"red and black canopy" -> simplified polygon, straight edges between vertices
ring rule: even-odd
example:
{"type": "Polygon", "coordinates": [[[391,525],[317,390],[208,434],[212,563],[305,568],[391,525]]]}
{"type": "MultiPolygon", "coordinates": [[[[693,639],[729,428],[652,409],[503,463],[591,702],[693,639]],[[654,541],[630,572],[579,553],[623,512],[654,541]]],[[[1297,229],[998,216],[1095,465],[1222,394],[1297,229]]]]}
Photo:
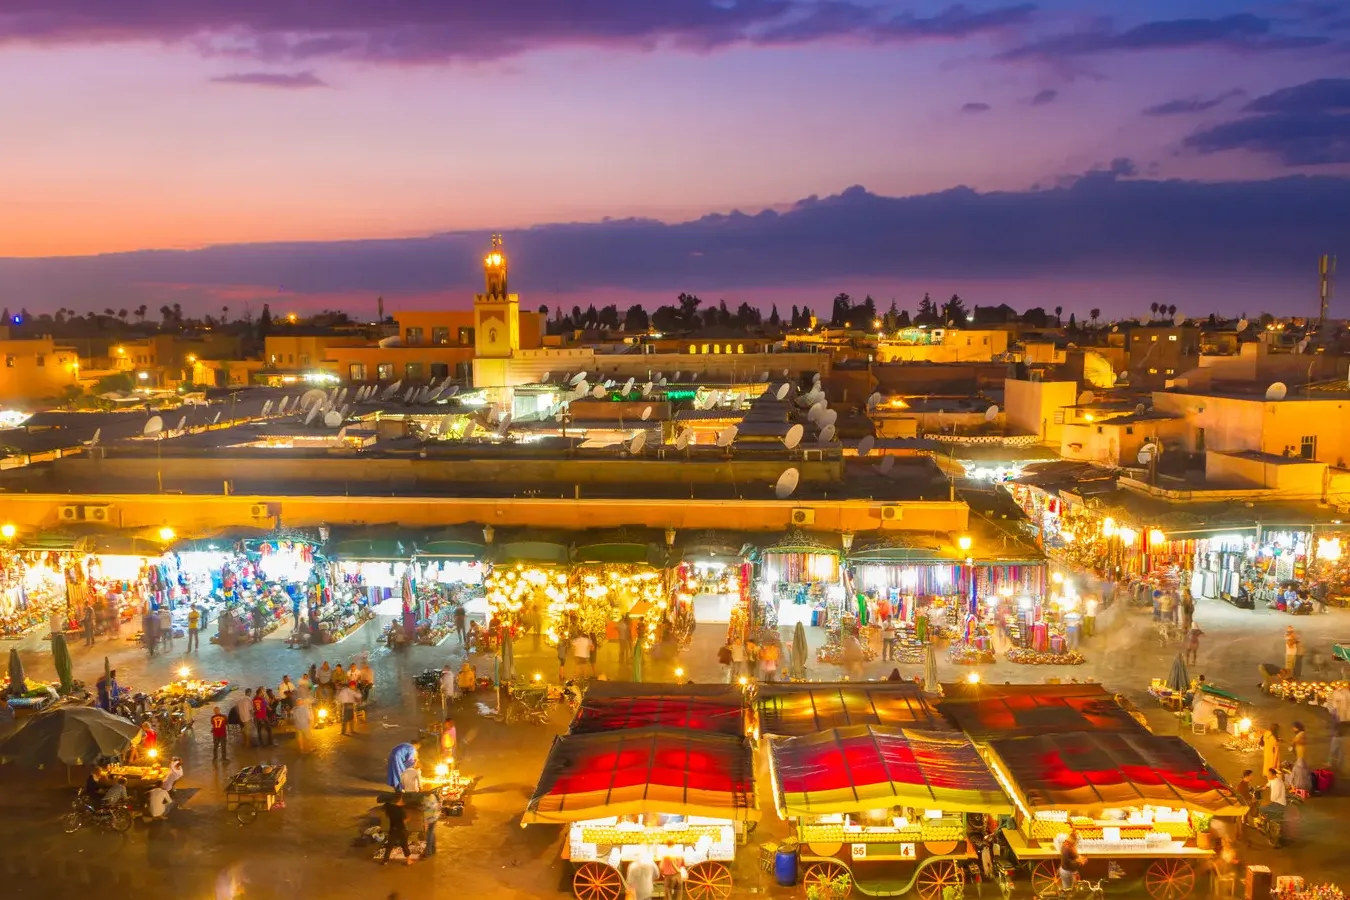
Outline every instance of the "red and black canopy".
{"type": "Polygon", "coordinates": [[[1149,733],[1099,684],[1035,685],[993,685],[956,683],[943,685],[943,697],[937,704],[938,710],[956,727],[977,742],[1002,738],[1088,731],[1104,731],[1133,734],[1149,733]]]}
{"type": "Polygon", "coordinates": [[[830,683],[763,684],[758,687],[755,703],[759,732],[764,735],[797,736],[813,734],[833,728],[868,725],[943,731],[950,727],[929,705],[920,686],[907,682],[844,682],[830,683]]]}
{"type": "Polygon", "coordinates": [[[686,730],[739,737],[745,735],[744,696],[739,687],[696,685],[682,686],[660,685],[661,690],[642,691],[639,686],[600,687],[605,683],[597,682],[588,689],[569,730],[573,735],[652,727],[686,730]]]}

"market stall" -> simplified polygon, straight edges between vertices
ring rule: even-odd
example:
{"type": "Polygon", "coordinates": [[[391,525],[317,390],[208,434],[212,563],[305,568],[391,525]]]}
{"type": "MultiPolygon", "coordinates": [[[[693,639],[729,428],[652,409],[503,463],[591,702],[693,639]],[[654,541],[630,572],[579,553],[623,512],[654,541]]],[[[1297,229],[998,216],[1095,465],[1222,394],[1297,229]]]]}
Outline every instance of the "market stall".
{"type": "Polygon", "coordinates": [[[822,886],[844,884],[870,896],[892,896],[913,891],[922,900],[944,900],[947,890],[964,886],[966,865],[977,864],[984,836],[996,828],[996,817],[1012,815],[1012,804],[970,740],[958,734],[862,725],[796,737],[769,737],[769,762],[778,816],[793,823],[801,846],[802,882],[809,894],[822,886]]]}
{"type": "Polygon", "coordinates": [[[1004,827],[1002,835],[1016,862],[1028,870],[1032,890],[1037,896],[1055,883],[1063,837],[1074,833],[1085,861],[1081,876],[1090,881],[1104,878],[1145,891],[1154,900],[1182,900],[1194,894],[1214,852],[1207,845],[1209,817],[1242,817],[1247,807],[1191,746],[1178,737],[1161,737],[1138,730],[1134,733],[1093,731],[998,739],[988,742],[986,759],[1017,807],[1015,827],[1004,827]]]}
{"type": "Polygon", "coordinates": [[[488,610],[483,588],[486,571],[487,548],[482,536],[483,529],[476,526],[452,526],[430,532],[417,542],[417,553],[414,567],[415,589],[428,611],[428,631],[419,637],[423,643],[439,643],[453,631],[453,613],[456,608],[463,607],[468,615],[486,618],[488,610]]]}
{"type": "Polygon", "coordinates": [[[571,557],[568,537],[564,532],[549,533],[536,530],[514,529],[509,532],[490,531],[497,542],[488,549],[492,562],[484,578],[483,586],[487,609],[487,628],[478,630],[476,621],[470,624],[472,642],[478,650],[490,650],[499,646],[503,633],[516,637],[527,627],[532,627],[554,647],[561,640],[569,640],[583,629],[589,634],[603,635],[606,623],[611,619],[610,611],[579,603],[570,579],[571,557]]]}
{"type": "Polygon", "coordinates": [[[956,728],[978,742],[1001,738],[1084,731],[1097,731],[1131,734],[1148,732],[1101,684],[1091,683],[1049,685],[1027,684],[1004,685],[958,682],[942,684],[943,697],[937,703],[937,711],[956,728]]]}
{"type": "Polygon", "coordinates": [[[848,557],[854,590],[862,595],[868,607],[868,621],[891,619],[897,630],[897,661],[916,664],[924,661],[924,643],[943,637],[956,637],[963,615],[967,579],[965,561],[959,557],[959,549],[931,535],[884,534],[858,543],[850,549],[848,557]]]}
{"type": "Polygon", "coordinates": [[[673,581],[677,598],[698,624],[730,623],[734,616],[744,616],[750,600],[753,580],[752,560],[756,553],[749,536],[733,532],[706,531],[681,536],[672,553],[673,581]]]}
{"type": "Polygon", "coordinates": [[[589,685],[569,729],[569,734],[587,734],[637,728],[671,728],[740,737],[745,733],[745,693],[736,686],[691,684],[687,685],[651,684],[596,681],[589,685]]]}
{"type": "Polygon", "coordinates": [[[578,900],[621,900],[625,893],[624,868],[639,857],[659,860],[669,854],[681,858],[688,874],[683,888],[689,900],[729,900],[733,886],[732,863],[749,827],[759,819],[750,747],[743,738],[686,729],[648,727],[556,738],[537,787],[522,819],[522,825],[553,823],[568,826],[562,854],[573,868],[572,889],[578,900]]]}
{"type": "Polygon", "coordinates": [[[937,731],[949,730],[947,722],[930,706],[921,686],[908,682],[861,682],[762,684],[757,687],[752,707],[752,735],[797,736],[813,734],[828,729],[864,725],[937,731]]]}
{"type": "Polygon", "coordinates": [[[845,611],[845,595],[841,575],[842,547],[837,536],[814,535],[794,529],[775,542],[763,544],[755,596],[755,608],[751,615],[756,625],[793,626],[799,622],[809,625],[827,626],[837,621],[845,611]]]}

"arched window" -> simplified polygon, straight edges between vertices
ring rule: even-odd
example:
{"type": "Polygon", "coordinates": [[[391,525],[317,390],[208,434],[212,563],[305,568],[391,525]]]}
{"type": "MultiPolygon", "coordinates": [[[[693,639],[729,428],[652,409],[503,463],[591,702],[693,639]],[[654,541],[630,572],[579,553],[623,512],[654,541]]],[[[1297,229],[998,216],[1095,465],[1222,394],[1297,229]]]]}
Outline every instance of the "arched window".
{"type": "Polygon", "coordinates": [[[720,356],[721,350],[721,346],[714,344],[712,348],[714,354],[719,354],[720,356]]]}
{"type": "Polygon", "coordinates": [[[736,352],[739,354],[743,354],[745,351],[743,344],[737,344],[736,352]]]}
{"type": "Polygon", "coordinates": [[[706,354],[710,352],[708,344],[704,344],[703,343],[701,353],[706,354]]]}
{"type": "Polygon", "coordinates": [[[688,353],[696,355],[698,353],[698,349],[696,345],[690,344],[688,353]]]}

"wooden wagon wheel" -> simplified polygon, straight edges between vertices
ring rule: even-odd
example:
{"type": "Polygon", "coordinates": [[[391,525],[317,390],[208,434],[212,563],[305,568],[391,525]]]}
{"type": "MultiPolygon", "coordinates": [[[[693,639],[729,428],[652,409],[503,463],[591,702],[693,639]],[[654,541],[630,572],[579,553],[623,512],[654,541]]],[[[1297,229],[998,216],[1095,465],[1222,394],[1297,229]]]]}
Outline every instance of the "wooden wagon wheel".
{"type": "Polygon", "coordinates": [[[1152,900],[1183,900],[1191,895],[1194,889],[1196,880],[1194,868],[1190,861],[1178,859],[1161,859],[1153,861],[1145,873],[1145,887],[1152,900]]]}
{"type": "Polygon", "coordinates": [[[733,880],[730,870],[721,862],[705,861],[689,868],[684,887],[687,896],[692,900],[727,900],[731,895],[733,880]]]}
{"type": "Polygon", "coordinates": [[[1030,868],[1030,885],[1033,896],[1039,897],[1048,890],[1059,887],[1058,866],[1055,862],[1044,860],[1036,863],[1030,868]]]}
{"type": "Polygon", "coordinates": [[[596,862],[586,862],[577,869],[573,879],[573,892],[577,900],[619,900],[624,895],[625,887],[622,877],[618,871],[607,864],[596,862]]]}
{"type": "Polygon", "coordinates": [[[943,900],[944,890],[949,887],[964,885],[964,872],[955,860],[938,860],[922,869],[916,876],[915,889],[922,900],[943,900]]]}
{"type": "Polygon", "coordinates": [[[851,873],[844,865],[834,862],[818,862],[809,864],[802,877],[802,886],[809,892],[813,886],[819,891],[825,891],[828,885],[835,883],[840,877],[847,879],[842,892],[832,895],[838,900],[848,897],[853,887],[851,873]]]}

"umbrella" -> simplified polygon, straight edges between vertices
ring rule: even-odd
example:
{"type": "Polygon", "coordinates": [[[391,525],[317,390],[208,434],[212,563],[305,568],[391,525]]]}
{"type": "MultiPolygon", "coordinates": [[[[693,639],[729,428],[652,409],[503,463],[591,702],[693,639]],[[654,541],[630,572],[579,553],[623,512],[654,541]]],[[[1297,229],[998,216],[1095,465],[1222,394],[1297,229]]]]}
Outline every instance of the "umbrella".
{"type": "Polygon", "coordinates": [[[15,696],[25,693],[27,689],[24,669],[17,648],[11,648],[9,663],[10,693],[15,696]]]}
{"type": "Polygon", "coordinates": [[[1174,660],[1167,681],[1166,686],[1170,689],[1177,692],[1183,692],[1187,690],[1190,682],[1187,670],[1182,656],[1178,654],[1174,660]]]}
{"type": "Polygon", "coordinates": [[[69,694],[73,689],[73,663],[65,639],[64,635],[55,635],[52,640],[52,652],[55,669],[57,673],[60,685],[61,694],[69,694]]]}
{"type": "Polygon", "coordinates": [[[0,757],[28,765],[41,766],[54,763],[77,765],[92,763],[100,757],[117,756],[126,751],[139,731],[136,724],[99,709],[90,707],[67,707],[38,714],[24,727],[0,744],[0,757]]]}
{"type": "Polygon", "coordinates": [[[792,642],[792,651],[793,675],[798,678],[805,678],[807,658],[809,650],[807,639],[803,623],[799,621],[795,627],[792,642]]]}
{"type": "Polygon", "coordinates": [[[930,693],[937,693],[940,689],[938,678],[936,649],[934,644],[930,642],[925,647],[924,690],[930,693]]]}
{"type": "Polygon", "coordinates": [[[509,683],[514,673],[514,652],[511,637],[504,627],[500,652],[499,673],[499,683],[504,684],[509,683]]]}
{"type": "Polygon", "coordinates": [[[632,680],[636,683],[641,683],[643,680],[643,658],[644,652],[642,643],[639,639],[632,648],[632,680]]]}

